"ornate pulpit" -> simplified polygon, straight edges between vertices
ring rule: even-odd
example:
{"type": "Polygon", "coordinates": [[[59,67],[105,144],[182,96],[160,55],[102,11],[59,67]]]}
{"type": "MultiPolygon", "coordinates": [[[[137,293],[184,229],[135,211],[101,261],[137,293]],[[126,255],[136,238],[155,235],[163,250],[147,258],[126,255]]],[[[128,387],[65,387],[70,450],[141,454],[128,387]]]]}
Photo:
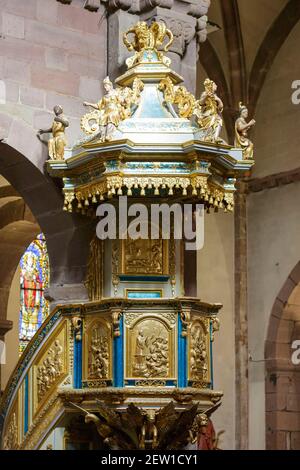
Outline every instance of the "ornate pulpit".
{"type": "Polygon", "coordinates": [[[64,133],[67,119],[58,117],[50,144],[52,158],[47,163],[49,175],[63,180],[64,210],[95,219],[95,237],[91,240],[86,280],[89,302],[56,306],[24,352],[2,400],[3,448],[96,448],[141,449],[145,448],[178,449],[193,446],[214,410],[221,404],[222,392],[214,390],[213,371],[213,336],[219,328],[218,315],[222,305],[204,303],[196,294],[196,252],[186,251],[186,239],[177,237],[176,229],[181,210],[186,203],[196,210],[233,212],[235,184],[238,177],[251,169],[254,162],[245,158],[245,148],[231,146],[221,138],[223,105],[213,81],[206,80],[203,94],[198,101],[182,84],[183,78],[172,70],[170,60],[166,54],[174,36],[164,23],[148,24],[141,22],[124,34],[124,45],[134,53],[127,61],[127,71],[113,84],[108,77],[104,81],[104,96],[98,103],[84,103],[89,109],[80,122],[86,136],[70,148],[66,147],[64,133]],[[128,235],[125,225],[141,210],[143,204],[148,237],[133,238],[128,235]],[[167,232],[153,221],[153,205],[160,206],[161,211],[172,211],[167,232]],[[117,235],[104,237],[99,225],[108,209],[111,215],[107,226],[117,235]],[[60,157],[63,145],[64,159],[60,157]]]}

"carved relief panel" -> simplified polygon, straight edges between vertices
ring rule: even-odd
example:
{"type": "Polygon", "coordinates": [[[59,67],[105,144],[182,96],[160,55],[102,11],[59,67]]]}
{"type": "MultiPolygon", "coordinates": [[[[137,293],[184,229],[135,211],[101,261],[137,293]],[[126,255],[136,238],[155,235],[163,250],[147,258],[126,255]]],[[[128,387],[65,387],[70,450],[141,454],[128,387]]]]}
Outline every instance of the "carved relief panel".
{"type": "Polygon", "coordinates": [[[168,244],[167,240],[141,239],[134,240],[130,239],[123,240],[122,247],[122,261],[121,270],[122,274],[131,275],[166,275],[169,273],[168,264],[168,244]]]}
{"type": "Polygon", "coordinates": [[[14,450],[18,448],[19,442],[19,429],[18,425],[19,419],[19,398],[17,398],[14,405],[13,405],[10,413],[7,419],[6,424],[3,435],[3,441],[2,446],[3,450],[14,450]]]}
{"type": "Polygon", "coordinates": [[[55,391],[60,383],[67,377],[69,370],[69,358],[68,335],[68,325],[66,321],[64,321],[62,326],[52,340],[47,342],[42,348],[40,353],[35,362],[33,368],[33,409],[35,413],[55,391]]]}
{"type": "Polygon", "coordinates": [[[112,336],[111,325],[105,318],[101,319],[93,318],[87,321],[85,328],[83,359],[83,386],[92,387],[106,386],[108,381],[112,380],[112,336]]]}
{"type": "Polygon", "coordinates": [[[176,350],[175,346],[176,342],[176,318],[175,314],[169,313],[163,313],[159,315],[136,313],[125,313],[125,336],[126,346],[125,373],[126,379],[162,379],[167,380],[176,378],[176,350]]]}
{"type": "Polygon", "coordinates": [[[191,324],[188,337],[189,363],[189,380],[192,381],[194,386],[198,384],[205,388],[205,384],[209,385],[211,380],[210,365],[210,320],[206,318],[194,318],[191,324]]]}

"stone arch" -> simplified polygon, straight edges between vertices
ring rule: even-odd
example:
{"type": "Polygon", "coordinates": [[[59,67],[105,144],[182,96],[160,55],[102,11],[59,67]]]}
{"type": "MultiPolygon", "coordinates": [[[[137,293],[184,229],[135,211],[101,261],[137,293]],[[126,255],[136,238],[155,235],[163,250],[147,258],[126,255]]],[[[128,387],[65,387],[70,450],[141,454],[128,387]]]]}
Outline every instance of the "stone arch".
{"type": "Polygon", "coordinates": [[[41,230],[45,234],[50,260],[51,282],[48,295],[51,300],[56,303],[88,299],[84,283],[90,241],[93,234],[95,222],[76,214],[70,214],[63,211],[63,200],[60,187],[47,174],[45,170],[45,163],[47,159],[47,148],[36,138],[36,131],[21,120],[0,114],[0,121],[3,125],[5,140],[0,141],[0,172],[24,200],[30,209],[41,230]]]}
{"type": "Polygon", "coordinates": [[[300,365],[293,364],[292,359],[293,350],[291,345],[296,339],[300,340],[300,261],[290,274],[275,301],[271,314],[265,347],[266,371],[266,449],[300,450],[300,365]]]}

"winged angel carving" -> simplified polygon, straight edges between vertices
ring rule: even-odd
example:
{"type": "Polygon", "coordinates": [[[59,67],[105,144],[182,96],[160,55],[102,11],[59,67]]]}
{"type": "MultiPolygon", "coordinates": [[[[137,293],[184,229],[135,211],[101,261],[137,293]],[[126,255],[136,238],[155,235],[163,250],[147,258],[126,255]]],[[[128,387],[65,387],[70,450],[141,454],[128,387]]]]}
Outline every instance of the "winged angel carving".
{"type": "MultiPolygon", "coordinates": [[[[197,440],[207,438],[206,429],[210,415],[220,406],[220,402],[206,411],[200,411],[197,404],[190,404],[184,411],[178,411],[173,401],[157,411],[147,411],[143,410],[130,403],[125,412],[118,412],[111,409],[106,405],[96,398],[97,404],[97,414],[92,413],[74,403],[69,403],[85,414],[85,423],[94,425],[99,435],[103,441],[110,449],[119,450],[155,449],[162,450],[169,450],[192,449],[197,440]]],[[[210,451],[216,448],[216,442],[211,441],[209,447],[210,451]]]]}

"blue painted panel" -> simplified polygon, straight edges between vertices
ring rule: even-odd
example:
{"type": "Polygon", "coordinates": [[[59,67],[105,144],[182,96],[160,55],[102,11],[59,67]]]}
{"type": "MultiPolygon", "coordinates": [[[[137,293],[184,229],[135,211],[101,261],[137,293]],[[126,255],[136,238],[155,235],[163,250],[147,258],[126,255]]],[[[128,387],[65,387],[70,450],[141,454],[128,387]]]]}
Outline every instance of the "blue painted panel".
{"type": "Polygon", "coordinates": [[[142,291],[134,291],[128,292],[127,297],[129,299],[152,299],[161,298],[162,296],[160,291],[146,291],[140,290],[142,291]]]}
{"type": "Polygon", "coordinates": [[[187,386],[187,338],[182,336],[183,326],[182,328],[182,323],[179,313],[178,315],[178,387],[183,388],[187,386]]]}
{"type": "Polygon", "coordinates": [[[123,318],[123,314],[120,320],[120,336],[114,338],[113,357],[113,369],[114,387],[124,387],[124,363],[123,344],[124,340],[123,335],[124,335],[123,318]]]}
{"type": "Polygon", "coordinates": [[[74,342],[74,362],[73,371],[74,369],[73,378],[73,382],[74,388],[79,389],[77,388],[82,388],[82,340],[78,341],[75,337],[74,342]]]}

